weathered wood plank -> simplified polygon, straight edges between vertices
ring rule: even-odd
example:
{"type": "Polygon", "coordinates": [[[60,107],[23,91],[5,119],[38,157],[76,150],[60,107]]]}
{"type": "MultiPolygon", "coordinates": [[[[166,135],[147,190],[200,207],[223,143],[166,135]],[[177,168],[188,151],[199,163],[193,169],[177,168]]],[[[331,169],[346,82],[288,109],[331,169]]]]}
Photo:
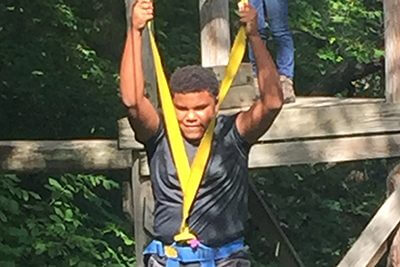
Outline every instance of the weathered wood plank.
{"type": "MultiPolygon", "coordinates": [[[[395,267],[400,266],[400,232],[399,227],[397,227],[390,238],[384,243],[388,246],[385,247],[389,249],[387,260],[387,267],[395,267]]],[[[391,159],[387,162],[390,169],[386,182],[387,186],[387,195],[390,196],[395,190],[400,188],[400,162],[398,158],[394,159],[391,159]]]]}
{"type": "Polygon", "coordinates": [[[353,267],[355,266],[360,267],[367,266],[375,254],[400,222],[400,189],[397,189],[385,202],[367,226],[358,239],[339,264],[338,267],[353,267]]]}
{"type": "Polygon", "coordinates": [[[84,140],[80,141],[0,141],[0,171],[19,172],[58,171],[87,170],[110,170],[130,168],[132,163],[130,152],[118,150],[117,141],[111,140],[84,140]]]}
{"type": "Polygon", "coordinates": [[[351,104],[337,104],[330,106],[318,106],[311,108],[302,106],[292,107],[285,107],[267,133],[260,138],[259,141],[266,141],[296,139],[306,139],[320,137],[328,137],[352,135],[365,135],[374,133],[391,132],[400,131],[400,105],[393,104],[377,103],[351,104]]]}
{"type": "Polygon", "coordinates": [[[219,66],[228,64],[231,42],[230,38],[229,19],[229,1],[223,0],[215,0],[211,1],[207,0],[199,0],[200,15],[201,43],[202,66],[207,67],[219,66]]]}
{"type": "Polygon", "coordinates": [[[250,188],[249,201],[249,212],[256,218],[254,222],[259,228],[266,238],[268,236],[268,242],[273,245],[278,243],[280,248],[277,257],[279,260],[280,266],[291,267],[300,267],[304,266],[304,265],[289,240],[284,233],[281,228],[272,211],[265,202],[258,191],[255,185],[252,181],[249,181],[250,188]]]}
{"type": "Polygon", "coordinates": [[[312,164],[324,162],[339,162],[368,159],[400,156],[400,134],[382,134],[384,135],[368,136],[346,137],[331,139],[312,140],[288,142],[270,143],[254,145],[250,152],[249,164],[249,168],[258,168],[289,165],[304,164],[312,164]]]}
{"type": "Polygon", "coordinates": [[[226,111],[227,107],[237,109],[248,108],[254,101],[257,97],[257,94],[253,86],[249,85],[239,85],[241,86],[236,86],[231,88],[225,99],[222,103],[220,108],[226,111]]]}
{"type": "Polygon", "coordinates": [[[375,267],[380,261],[383,256],[387,252],[388,248],[388,243],[386,240],[377,251],[370,261],[368,265],[365,266],[368,267],[375,267]]]}
{"type": "Polygon", "coordinates": [[[400,103],[400,1],[396,0],[383,0],[384,6],[385,28],[385,69],[386,89],[385,93],[387,101],[393,103],[400,103]]]}
{"type": "MultiPolygon", "coordinates": [[[[250,63],[242,63],[232,83],[232,87],[236,86],[247,85],[253,85],[254,83],[254,79],[252,73],[252,67],[250,63]]],[[[221,83],[223,79],[225,76],[226,70],[226,66],[215,66],[211,68],[208,69],[212,69],[216,76],[218,81],[221,83]]],[[[253,88],[254,92],[257,89],[253,88]]]]}
{"type": "Polygon", "coordinates": [[[128,181],[124,181],[122,184],[122,209],[127,219],[133,224],[134,220],[134,204],[133,187],[130,180],[128,181]]]}
{"type": "MultiPolygon", "coordinates": [[[[282,110],[277,119],[267,133],[260,138],[258,142],[267,142],[285,140],[307,139],[345,136],[400,132],[400,105],[384,103],[383,100],[375,99],[368,100],[362,99],[344,100],[330,99],[330,101],[322,99],[314,108],[310,102],[305,101],[303,105],[299,104],[293,105],[285,105],[282,110]]],[[[126,122],[121,121],[120,126],[120,147],[123,149],[141,149],[141,146],[133,139],[133,132],[126,122]]],[[[239,108],[234,111],[239,111],[239,108]]]]}
{"type": "MultiPolygon", "coordinates": [[[[301,164],[312,164],[324,162],[339,162],[379,158],[395,157],[400,156],[400,134],[383,134],[374,136],[346,137],[327,139],[298,141],[286,142],[280,142],[257,144],[252,147],[249,157],[249,169],[301,164]]],[[[141,175],[149,175],[148,164],[141,164],[141,175]]]]}
{"type": "Polygon", "coordinates": [[[122,150],[124,149],[135,150],[140,150],[144,149],[144,148],[143,144],[137,141],[136,141],[134,132],[130,125],[129,121],[127,117],[123,118],[118,120],[119,135],[118,138],[118,148],[122,150]]]}
{"type": "Polygon", "coordinates": [[[133,156],[134,157],[131,172],[131,182],[134,200],[134,207],[133,205],[134,213],[134,229],[136,262],[136,266],[140,267],[144,267],[143,256],[143,250],[150,240],[144,233],[145,225],[144,216],[144,208],[145,204],[144,202],[142,180],[141,182],[139,171],[139,159],[137,151],[133,156]]]}
{"type": "MultiPolygon", "coordinates": [[[[228,109],[243,108],[251,106],[259,94],[257,89],[253,86],[254,80],[252,73],[252,69],[251,64],[247,63],[242,63],[234,79],[228,94],[221,105],[219,109],[228,109]]],[[[212,67],[212,69],[216,75],[217,79],[221,82],[225,76],[226,66],[215,66],[217,67],[212,67]]]]}

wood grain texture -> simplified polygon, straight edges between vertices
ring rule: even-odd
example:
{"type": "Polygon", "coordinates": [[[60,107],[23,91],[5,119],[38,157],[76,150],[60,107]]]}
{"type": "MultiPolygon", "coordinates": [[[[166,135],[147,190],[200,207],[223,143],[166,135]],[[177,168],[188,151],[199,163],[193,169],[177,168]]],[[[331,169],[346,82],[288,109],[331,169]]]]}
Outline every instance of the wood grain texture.
{"type": "Polygon", "coordinates": [[[229,22],[229,1],[223,0],[199,0],[200,17],[201,39],[201,46],[202,66],[207,67],[220,66],[228,64],[230,50],[231,46],[229,22]]]}
{"type": "MultiPolygon", "coordinates": [[[[333,138],[345,136],[365,135],[400,132],[400,105],[385,103],[383,99],[348,99],[326,98],[303,98],[296,101],[299,103],[285,105],[272,126],[259,140],[259,142],[268,142],[288,140],[309,140],[319,138],[333,138]]],[[[134,135],[127,121],[119,121],[120,132],[119,137],[121,149],[140,149],[143,147],[139,143],[134,140],[134,135]]],[[[233,89],[230,97],[237,100],[236,105],[241,106],[240,100],[244,102],[249,101],[250,94],[245,97],[239,100],[240,90],[236,93],[233,89]]],[[[234,109],[225,109],[222,113],[233,113],[248,108],[245,106],[234,109]]]]}
{"type": "Polygon", "coordinates": [[[140,178],[139,169],[139,161],[138,154],[135,154],[131,171],[131,182],[134,200],[133,212],[134,216],[134,230],[135,244],[136,262],[136,266],[140,267],[144,267],[143,254],[143,250],[150,240],[147,236],[144,231],[145,227],[144,212],[145,203],[144,202],[142,183],[140,178]]]}
{"type": "Polygon", "coordinates": [[[132,163],[131,155],[130,151],[124,151],[118,150],[117,141],[113,140],[80,140],[76,141],[0,141],[0,171],[19,172],[59,171],[88,170],[105,170],[126,169],[131,167],[132,163]]]}
{"type": "MultiPolygon", "coordinates": [[[[400,156],[400,134],[353,137],[344,137],[332,139],[310,140],[303,141],[281,142],[258,144],[254,145],[251,150],[249,156],[249,169],[272,167],[277,166],[286,166],[302,164],[312,164],[326,162],[340,162],[369,159],[393,157],[400,156]]],[[[145,163],[140,166],[141,175],[149,175],[149,170],[146,161],[142,161],[145,163]]]]}
{"type": "MultiPolygon", "coordinates": [[[[387,260],[387,267],[395,267],[400,266],[400,233],[399,226],[397,226],[396,230],[393,232],[392,237],[384,244],[388,245],[385,247],[389,249],[387,260]]],[[[396,189],[400,188],[400,162],[398,158],[396,159],[390,159],[388,166],[392,165],[389,173],[387,179],[387,195],[390,196],[396,189]]]]}
{"type": "Polygon", "coordinates": [[[302,164],[312,164],[326,162],[339,162],[368,159],[393,157],[400,156],[400,134],[382,134],[382,135],[351,137],[345,137],[328,139],[269,143],[254,145],[250,152],[249,164],[249,168],[262,168],[276,166],[280,166],[302,164]]]}
{"type": "MultiPolygon", "coordinates": [[[[248,85],[252,85],[254,84],[254,80],[252,72],[252,67],[250,63],[242,63],[232,83],[232,86],[248,85]]],[[[221,82],[225,76],[226,70],[226,66],[213,66],[215,67],[207,68],[212,70],[215,74],[218,81],[221,82]]]]}
{"type": "Polygon", "coordinates": [[[368,265],[381,246],[393,231],[400,221],[400,189],[397,189],[385,202],[375,215],[361,234],[360,236],[338,265],[338,267],[363,267],[368,265]]]}
{"type": "Polygon", "coordinates": [[[392,103],[400,103],[400,1],[396,0],[383,0],[384,6],[385,30],[385,56],[386,100],[392,103]]]}
{"type": "Polygon", "coordinates": [[[321,104],[310,107],[306,105],[290,106],[285,106],[270,129],[258,141],[288,140],[291,139],[309,139],[313,138],[358,135],[365,135],[374,133],[395,132],[400,131],[400,105],[380,103],[382,102],[360,103],[345,102],[347,103],[336,102],[329,105],[323,105],[321,104]]]}

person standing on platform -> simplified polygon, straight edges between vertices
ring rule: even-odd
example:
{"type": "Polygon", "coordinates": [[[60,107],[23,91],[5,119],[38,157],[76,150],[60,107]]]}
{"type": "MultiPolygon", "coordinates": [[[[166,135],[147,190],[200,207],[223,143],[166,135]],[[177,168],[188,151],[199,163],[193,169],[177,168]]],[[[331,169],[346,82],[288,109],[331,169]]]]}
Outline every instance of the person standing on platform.
{"type": "MultiPolygon", "coordinates": [[[[276,45],[276,63],[280,77],[281,84],[284,96],[284,102],[287,103],[295,102],[295,95],[293,82],[294,72],[294,44],[291,32],[289,28],[288,15],[288,0],[250,0],[250,4],[257,10],[258,18],[258,28],[260,35],[265,42],[267,39],[267,29],[269,29],[276,45]]],[[[249,48],[249,58],[253,66],[254,73],[256,73],[256,67],[254,53],[250,46],[249,48]]]]}

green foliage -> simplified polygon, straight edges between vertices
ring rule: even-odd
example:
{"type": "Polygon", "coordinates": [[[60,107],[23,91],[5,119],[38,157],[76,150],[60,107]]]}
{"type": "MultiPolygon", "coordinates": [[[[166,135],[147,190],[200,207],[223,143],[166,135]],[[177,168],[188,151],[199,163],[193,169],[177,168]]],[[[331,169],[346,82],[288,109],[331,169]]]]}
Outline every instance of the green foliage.
{"type": "MultiPolygon", "coordinates": [[[[383,18],[382,3],[378,1],[362,0],[364,1],[332,0],[315,1],[307,0],[299,0],[301,1],[290,2],[290,12],[292,28],[295,34],[296,56],[296,73],[298,88],[303,88],[304,92],[311,90],[314,85],[336,69],[343,62],[355,61],[364,64],[382,60],[383,54],[383,18]]],[[[370,83],[366,82],[357,86],[359,93],[365,91],[370,83]]],[[[373,85],[380,86],[380,96],[383,96],[383,88],[381,84],[372,82],[373,85]]],[[[331,88],[335,89],[342,90],[346,88],[331,88]]],[[[380,76],[380,73],[375,74],[380,76]]]]}
{"type": "Polygon", "coordinates": [[[155,22],[155,29],[161,53],[167,72],[170,73],[176,68],[191,64],[199,64],[201,60],[200,57],[200,39],[198,5],[198,1],[156,1],[155,4],[156,11],[155,22]]]}
{"type": "Polygon", "coordinates": [[[107,136],[116,135],[115,122],[119,113],[120,104],[117,95],[117,64],[112,64],[108,59],[100,57],[94,49],[88,45],[86,40],[93,30],[86,19],[76,16],[76,10],[70,6],[67,0],[49,1],[42,0],[25,2],[8,0],[0,2],[0,39],[4,41],[0,42],[0,120],[3,128],[8,130],[0,132],[0,138],[45,138],[49,139],[91,136],[107,136]]]}
{"type": "MultiPolygon", "coordinates": [[[[263,171],[252,172],[252,176],[265,199],[275,211],[283,229],[286,233],[306,266],[334,266],[343,257],[372,216],[383,202],[385,198],[385,178],[387,174],[385,161],[375,160],[374,161],[356,162],[336,164],[321,164],[314,166],[303,166],[274,168],[263,171]]],[[[248,237],[255,260],[265,267],[265,262],[273,262],[277,244],[268,243],[268,237],[260,237],[259,231],[252,225],[249,232],[248,237]]]]}
{"type": "Polygon", "coordinates": [[[24,189],[20,179],[13,175],[0,175],[0,230],[2,234],[0,238],[0,266],[131,266],[136,261],[132,255],[134,242],[126,231],[127,226],[120,218],[115,215],[115,208],[108,201],[104,199],[104,195],[118,189],[117,183],[103,176],[66,174],[60,177],[52,177],[43,185],[47,190],[39,189],[40,192],[24,189]]]}

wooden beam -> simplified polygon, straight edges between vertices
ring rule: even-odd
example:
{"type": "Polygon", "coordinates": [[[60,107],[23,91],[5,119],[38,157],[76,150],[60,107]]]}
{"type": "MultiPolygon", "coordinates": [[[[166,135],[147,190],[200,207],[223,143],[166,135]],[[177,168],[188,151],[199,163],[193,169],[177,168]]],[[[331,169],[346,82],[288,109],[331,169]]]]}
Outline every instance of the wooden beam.
{"type": "MultiPolygon", "coordinates": [[[[231,86],[232,87],[244,85],[249,85],[253,86],[254,82],[252,81],[254,80],[252,72],[252,67],[250,63],[242,63],[240,66],[239,70],[234,79],[231,86]]],[[[223,79],[225,76],[226,70],[226,66],[215,66],[213,67],[207,68],[211,70],[216,74],[217,80],[221,83],[223,79]]],[[[249,105],[252,103],[248,103],[249,105]]],[[[227,108],[231,108],[233,107],[229,107],[227,108]]]]}
{"type": "Polygon", "coordinates": [[[400,189],[397,189],[385,202],[361,234],[361,235],[338,265],[338,267],[352,267],[356,266],[363,267],[368,265],[381,246],[388,238],[400,221],[400,189]]]}
{"type": "Polygon", "coordinates": [[[124,181],[122,184],[122,209],[124,213],[126,218],[133,224],[134,222],[134,201],[133,188],[130,179],[128,180],[130,181],[124,181]]]}
{"type": "Polygon", "coordinates": [[[258,140],[262,142],[278,140],[303,139],[309,139],[313,138],[358,135],[363,135],[390,132],[400,132],[400,105],[377,102],[354,104],[350,102],[343,104],[339,102],[330,105],[317,105],[313,107],[295,106],[292,107],[288,106],[284,107],[276,120],[269,130],[258,140]]]}
{"type": "MultiPolygon", "coordinates": [[[[254,145],[250,151],[249,160],[249,169],[272,167],[277,166],[287,166],[299,164],[312,164],[326,162],[339,162],[392,157],[400,156],[400,134],[381,134],[383,135],[347,137],[315,140],[296,141],[288,142],[278,142],[259,144],[254,145]]],[[[140,167],[142,175],[149,175],[149,172],[146,159],[140,167]]]]}
{"type": "MultiPolygon", "coordinates": [[[[365,135],[400,132],[400,105],[384,103],[382,99],[348,99],[326,98],[299,98],[295,104],[285,105],[282,110],[277,119],[267,133],[260,138],[258,142],[267,142],[287,140],[309,140],[317,138],[332,138],[346,136],[365,135]]],[[[119,134],[120,146],[123,149],[143,149],[142,145],[135,141],[133,132],[127,121],[119,121],[120,127],[120,136],[119,134]]],[[[237,94],[233,91],[232,99],[240,100],[237,96],[241,94],[239,88],[237,94]]],[[[236,105],[240,105],[239,101],[236,105]]]]}
{"type": "Polygon", "coordinates": [[[283,142],[259,144],[254,145],[250,151],[249,168],[262,168],[276,166],[285,166],[300,164],[312,164],[326,162],[339,162],[359,160],[400,156],[400,134],[383,134],[381,135],[333,138],[331,139],[309,140],[303,141],[283,142]]]}
{"type": "Polygon", "coordinates": [[[380,261],[383,256],[384,256],[388,249],[388,243],[386,240],[377,251],[370,261],[366,267],[375,267],[380,261]]]}
{"type": "MultiPolygon", "coordinates": [[[[252,72],[252,68],[251,64],[247,63],[243,63],[240,67],[238,72],[235,77],[228,94],[224,100],[221,104],[220,108],[223,110],[241,108],[245,108],[251,106],[254,102],[259,96],[258,89],[254,87],[254,80],[252,72]]],[[[212,69],[216,75],[220,83],[222,80],[225,76],[226,68],[227,67],[224,66],[220,67],[213,67],[212,69]]]]}
{"type": "Polygon", "coordinates": [[[384,0],[385,35],[385,66],[386,88],[386,101],[393,103],[400,103],[400,0],[384,0]]]}
{"type": "MultiPolygon", "coordinates": [[[[400,231],[398,226],[393,233],[392,237],[388,239],[385,243],[387,243],[386,248],[389,248],[389,251],[387,259],[387,267],[393,267],[400,266],[400,231]]],[[[391,159],[388,161],[388,165],[391,169],[387,177],[386,183],[387,185],[387,195],[390,196],[395,190],[400,188],[400,162],[398,158],[396,159],[391,159]]]]}
{"type": "Polygon", "coordinates": [[[5,172],[29,172],[52,171],[92,170],[106,170],[125,169],[130,168],[132,163],[130,151],[119,151],[117,145],[117,141],[111,140],[80,140],[78,141],[0,141],[0,171],[5,172]]]}
{"type": "Polygon", "coordinates": [[[146,196],[152,197],[151,190],[149,195],[148,189],[150,181],[141,179],[139,172],[139,155],[137,152],[133,155],[134,157],[132,168],[131,180],[132,188],[134,199],[134,228],[136,263],[136,267],[144,267],[143,255],[143,251],[147,244],[151,241],[149,236],[145,233],[146,219],[145,221],[146,200],[146,196]]]}
{"type": "Polygon", "coordinates": [[[207,67],[220,66],[228,64],[231,43],[230,39],[229,16],[229,1],[225,0],[199,0],[200,17],[201,39],[201,44],[202,66],[207,67]]]}
{"type": "Polygon", "coordinates": [[[127,117],[123,118],[118,120],[119,135],[118,138],[118,148],[122,150],[143,150],[144,148],[143,144],[137,141],[136,141],[134,132],[130,125],[129,121],[127,117]]]}
{"type": "Polygon", "coordinates": [[[254,222],[259,228],[266,238],[268,236],[268,242],[273,245],[275,244],[279,244],[279,251],[277,257],[281,266],[290,267],[300,267],[304,266],[300,258],[287,237],[280,227],[279,223],[275,217],[272,210],[267,205],[258,191],[254,183],[250,179],[249,183],[250,187],[249,200],[249,211],[255,219],[254,222]]]}

